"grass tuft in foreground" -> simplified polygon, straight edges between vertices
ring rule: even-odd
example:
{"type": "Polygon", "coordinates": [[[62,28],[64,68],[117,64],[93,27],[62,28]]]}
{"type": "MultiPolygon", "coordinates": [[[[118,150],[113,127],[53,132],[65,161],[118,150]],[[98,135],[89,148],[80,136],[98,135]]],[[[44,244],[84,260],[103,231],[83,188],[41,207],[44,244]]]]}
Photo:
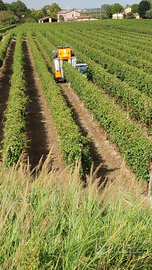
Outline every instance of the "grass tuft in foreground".
{"type": "Polygon", "coordinates": [[[147,202],[145,197],[141,195],[132,193],[123,188],[122,181],[118,181],[106,188],[99,195],[98,190],[98,182],[95,178],[95,174],[91,172],[87,182],[87,187],[83,188],[79,175],[79,164],[68,178],[64,178],[64,173],[58,176],[52,170],[48,173],[47,162],[40,173],[33,179],[28,169],[4,168],[1,164],[0,171],[0,247],[0,269],[58,269],[63,269],[67,270],[82,269],[152,269],[152,261],[151,257],[152,253],[151,237],[152,227],[152,211],[147,202]]]}

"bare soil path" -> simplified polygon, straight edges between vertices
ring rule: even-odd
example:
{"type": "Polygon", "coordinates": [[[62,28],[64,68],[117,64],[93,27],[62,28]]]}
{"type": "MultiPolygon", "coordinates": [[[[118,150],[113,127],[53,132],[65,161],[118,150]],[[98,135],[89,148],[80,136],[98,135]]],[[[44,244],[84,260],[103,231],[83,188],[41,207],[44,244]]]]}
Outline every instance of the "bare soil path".
{"type": "MultiPolygon", "coordinates": [[[[106,134],[103,128],[99,124],[93,117],[90,111],[86,108],[81,100],[74,92],[71,88],[68,83],[64,84],[60,84],[63,94],[67,101],[68,106],[72,108],[73,114],[76,122],[80,127],[82,132],[85,136],[89,134],[91,135],[91,141],[90,146],[91,154],[93,158],[94,166],[95,168],[100,166],[97,173],[97,177],[99,177],[101,181],[111,182],[119,177],[124,182],[126,182],[126,186],[134,185],[135,188],[138,182],[134,180],[135,176],[127,166],[120,153],[116,145],[112,143],[106,138],[106,134]]],[[[148,187],[145,185],[144,190],[148,187]]]]}

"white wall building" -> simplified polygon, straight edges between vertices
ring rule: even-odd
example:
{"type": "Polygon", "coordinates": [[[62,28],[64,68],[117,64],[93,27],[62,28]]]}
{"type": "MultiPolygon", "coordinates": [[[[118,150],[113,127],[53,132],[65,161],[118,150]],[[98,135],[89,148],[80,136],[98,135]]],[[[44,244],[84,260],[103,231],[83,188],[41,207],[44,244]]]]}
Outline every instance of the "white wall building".
{"type": "Polygon", "coordinates": [[[47,17],[40,18],[38,21],[38,23],[46,23],[57,22],[57,19],[55,18],[49,17],[51,16],[45,16],[47,17]]]}
{"type": "Polygon", "coordinates": [[[131,8],[132,7],[128,6],[124,9],[124,15],[126,15],[131,12],[131,8]]]}
{"type": "Polygon", "coordinates": [[[121,13],[116,13],[112,15],[112,19],[123,19],[124,17],[125,16],[121,13]]]}
{"type": "Polygon", "coordinates": [[[68,21],[76,17],[80,16],[80,12],[77,10],[70,10],[66,9],[68,10],[59,11],[57,14],[57,18],[58,22],[61,21],[61,17],[65,20],[63,21],[68,21]]]}

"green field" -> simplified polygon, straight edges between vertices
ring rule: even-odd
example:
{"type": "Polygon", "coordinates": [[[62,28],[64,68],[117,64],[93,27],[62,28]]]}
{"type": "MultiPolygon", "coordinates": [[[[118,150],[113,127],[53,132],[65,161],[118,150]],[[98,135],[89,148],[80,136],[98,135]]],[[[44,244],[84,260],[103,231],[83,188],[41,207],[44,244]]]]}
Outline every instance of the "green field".
{"type": "MultiPolygon", "coordinates": [[[[27,36],[33,55],[37,61],[38,54],[44,64],[40,71],[39,63],[35,64],[43,85],[47,85],[52,75],[48,69],[48,59],[51,59],[52,50],[58,46],[67,44],[73,49],[79,60],[88,64],[90,77],[90,82],[83,79],[77,71],[68,66],[66,68],[66,76],[73,88],[83,101],[85,105],[104,128],[109,135],[109,139],[117,144],[118,148],[132,170],[137,176],[138,179],[149,180],[149,169],[148,160],[150,160],[152,151],[151,138],[152,104],[151,45],[151,21],[116,21],[108,20],[106,21],[82,22],[51,24],[25,24],[18,27],[10,33],[16,36],[21,32],[23,36],[27,36]],[[115,100],[112,103],[106,96],[103,98],[105,92],[115,100]]],[[[65,127],[61,130],[60,122],[64,116],[55,120],[57,126],[59,126],[58,131],[62,144],[62,150],[65,161],[72,165],[78,159],[83,151],[84,153],[83,158],[86,165],[89,154],[81,149],[86,149],[87,141],[79,135],[75,136],[75,132],[72,126],[72,119],[70,120],[71,132],[70,138],[65,139],[65,127]],[[72,136],[72,131],[75,137],[81,137],[77,142],[74,137],[70,143],[69,140],[72,136]],[[80,151],[74,145],[74,140],[79,147],[80,151]]],[[[51,91],[55,88],[54,93],[59,90],[51,78],[51,80],[54,86],[50,84],[50,90],[46,87],[45,95],[54,95],[51,91]]],[[[58,109],[52,104],[50,104],[51,114],[58,109]]],[[[50,96],[47,101],[52,100],[50,96]]],[[[60,115],[65,110],[61,110],[60,115]]],[[[8,144],[5,149],[10,147],[8,144]]]]}
{"type": "Polygon", "coordinates": [[[5,270],[43,269],[86,270],[136,269],[151,270],[152,266],[151,224],[152,214],[148,196],[141,191],[140,184],[144,181],[149,181],[149,164],[152,160],[152,141],[151,137],[152,109],[152,47],[152,20],[101,20],[100,21],[40,24],[24,24],[8,31],[0,46],[0,66],[2,67],[6,57],[7,51],[13,39],[14,45],[13,62],[8,101],[3,120],[4,122],[3,139],[1,143],[0,186],[0,269],[5,270]],[[104,129],[110,141],[116,144],[127,165],[134,173],[138,182],[129,184],[129,190],[119,174],[117,181],[104,187],[99,185],[97,176],[92,167],[89,148],[90,138],[82,133],[73,116],[62,93],[59,84],[55,83],[52,59],[52,51],[59,46],[69,45],[74,51],[78,60],[88,64],[89,80],[83,77],[77,70],[67,63],[64,63],[64,70],[66,78],[76,94],[90,111],[92,115],[104,129]],[[32,173],[29,164],[25,164],[22,160],[27,149],[28,142],[25,124],[27,118],[26,111],[29,100],[26,94],[26,87],[23,40],[26,39],[34,62],[33,67],[37,72],[47,104],[53,119],[59,139],[60,150],[63,160],[70,168],[65,177],[64,172],[58,175],[50,168],[49,159],[32,173]],[[85,176],[85,186],[81,179],[85,176]]]}

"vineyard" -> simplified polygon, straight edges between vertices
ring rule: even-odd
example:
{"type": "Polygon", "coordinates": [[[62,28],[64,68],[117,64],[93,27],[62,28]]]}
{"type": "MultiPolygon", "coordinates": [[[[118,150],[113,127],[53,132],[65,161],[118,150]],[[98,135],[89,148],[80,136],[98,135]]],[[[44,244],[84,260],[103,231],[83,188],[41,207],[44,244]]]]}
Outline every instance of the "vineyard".
{"type": "MultiPolygon", "coordinates": [[[[129,169],[135,174],[137,179],[149,180],[149,163],[152,158],[152,130],[151,126],[152,120],[152,52],[151,21],[107,21],[81,22],[42,24],[25,24],[12,29],[7,32],[0,45],[0,61],[1,71],[5,64],[10,80],[4,83],[5,76],[1,76],[0,84],[1,106],[0,114],[1,120],[0,130],[1,148],[1,157],[7,166],[13,165],[26,153],[29,157],[32,169],[38,164],[40,158],[46,156],[51,148],[58,144],[57,152],[59,152],[60,166],[66,164],[72,168],[81,159],[81,176],[86,175],[90,170],[93,162],[97,168],[107,156],[102,156],[102,151],[107,153],[110,159],[110,148],[112,143],[120,155],[120,159],[125,161],[129,169]],[[59,46],[68,45],[73,49],[78,61],[88,63],[89,81],[67,62],[64,63],[64,73],[68,83],[62,84],[57,84],[54,79],[54,70],[52,56],[52,51],[59,46]],[[93,143],[93,136],[86,127],[83,127],[81,109],[88,117],[88,123],[94,120],[97,133],[97,126],[102,128],[102,134],[98,133],[97,140],[93,143]],[[111,142],[107,151],[99,140],[104,137],[111,142]],[[97,154],[95,143],[100,145],[101,155],[97,154]],[[34,91],[36,87],[41,87],[37,97],[34,91]],[[71,103],[74,96],[78,103],[71,103]],[[10,63],[6,63],[9,54],[10,63]],[[55,131],[58,136],[55,141],[55,131]],[[42,120],[38,125],[38,118],[42,120]],[[46,129],[50,131],[47,136],[46,129]],[[42,111],[46,112],[44,117],[42,111]],[[50,120],[52,124],[49,128],[50,120]],[[45,136],[49,138],[48,142],[45,136]]],[[[118,168],[117,158],[113,157],[113,161],[118,168]]],[[[106,167],[99,173],[102,174],[106,167]]]]}

